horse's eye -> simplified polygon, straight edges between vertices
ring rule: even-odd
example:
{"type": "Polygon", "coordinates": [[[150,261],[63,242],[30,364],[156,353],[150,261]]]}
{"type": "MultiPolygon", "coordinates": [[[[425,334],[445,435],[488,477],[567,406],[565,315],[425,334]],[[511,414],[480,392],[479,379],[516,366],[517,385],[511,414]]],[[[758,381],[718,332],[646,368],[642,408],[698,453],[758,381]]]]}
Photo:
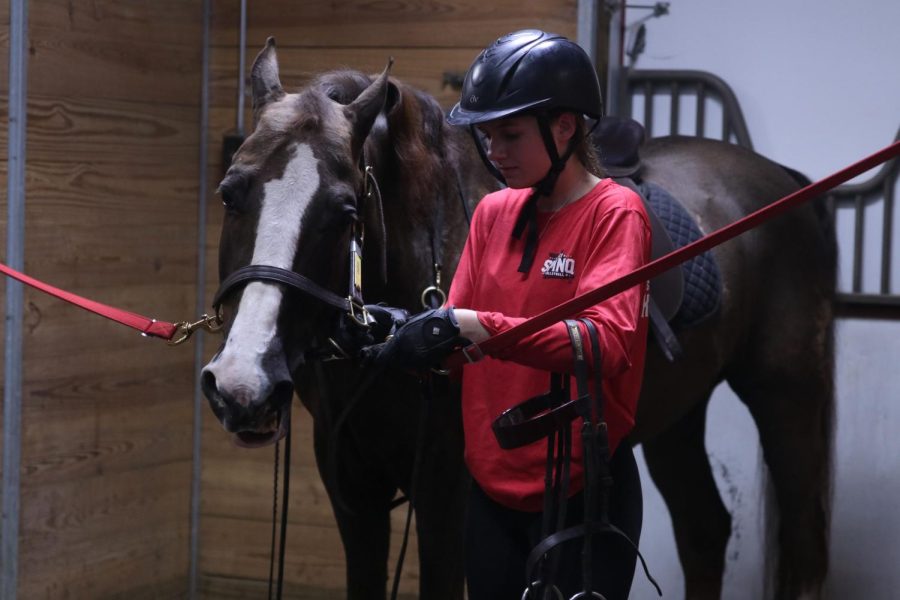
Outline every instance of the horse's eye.
{"type": "Polygon", "coordinates": [[[244,197],[246,193],[246,181],[242,179],[230,177],[226,177],[222,182],[217,190],[220,195],[226,210],[230,211],[239,212],[244,197]]]}
{"type": "Polygon", "coordinates": [[[230,188],[220,187],[219,192],[224,206],[228,209],[234,208],[235,204],[235,200],[233,192],[230,188]]]}
{"type": "Polygon", "coordinates": [[[336,206],[337,212],[340,216],[340,220],[347,224],[352,220],[356,220],[356,197],[350,190],[341,190],[332,197],[332,206],[336,206]]]}
{"type": "Polygon", "coordinates": [[[342,219],[346,225],[353,221],[356,221],[358,217],[357,212],[355,205],[350,204],[346,204],[342,206],[341,213],[342,219]]]}
{"type": "Polygon", "coordinates": [[[338,209],[345,221],[355,220],[357,217],[357,197],[351,192],[348,191],[338,194],[336,198],[338,209]]]}
{"type": "Polygon", "coordinates": [[[344,230],[349,227],[351,223],[358,219],[355,205],[348,203],[343,203],[325,219],[319,227],[319,230],[323,232],[339,230],[344,230]]]}

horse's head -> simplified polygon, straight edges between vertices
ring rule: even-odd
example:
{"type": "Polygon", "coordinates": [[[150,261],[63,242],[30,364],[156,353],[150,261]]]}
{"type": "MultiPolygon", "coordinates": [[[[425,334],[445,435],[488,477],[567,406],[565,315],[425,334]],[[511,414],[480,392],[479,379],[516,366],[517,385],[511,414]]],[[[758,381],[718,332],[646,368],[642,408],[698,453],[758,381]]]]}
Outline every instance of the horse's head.
{"type": "Polygon", "coordinates": [[[237,152],[219,188],[226,209],[220,243],[219,271],[222,284],[215,300],[224,320],[225,342],[202,372],[202,389],[226,430],[235,433],[239,444],[258,447],[278,440],[286,431],[293,392],[292,373],[303,363],[305,353],[316,341],[327,339],[339,313],[335,300],[346,298],[351,285],[349,257],[353,229],[366,183],[360,160],[365,139],[393,91],[386,71],[369,86],[366,80],[349,99],[325,85],[312,86],[297,94],[286,94],[280,84],[274,42],[271,38],[254,62],[251,73],[255,129],[237,152]]]}

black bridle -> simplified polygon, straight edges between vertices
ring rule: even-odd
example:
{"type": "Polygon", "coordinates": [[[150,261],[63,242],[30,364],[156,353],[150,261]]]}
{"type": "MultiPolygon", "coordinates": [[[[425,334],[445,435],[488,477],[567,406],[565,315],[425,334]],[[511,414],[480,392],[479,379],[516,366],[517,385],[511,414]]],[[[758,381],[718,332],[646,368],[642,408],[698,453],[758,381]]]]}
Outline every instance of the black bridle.
{"type": "MultiPolygon", "coordinates": [[[[351,231],[349,253],[349,283],[347,296],[342,296],[326,288],[305,276],[294,271],[271,265],[253,264],[238,268],[222,281],[213,298],[213,306],[218,314],[224,298],[237,289],[252,281],[262,281],[281,284],[307,295],[342,312],[355,324],[361,327],[368,328],[371,322],[362,297],[362,251],[365,234],[365,223],[357,217],[351,224],[351,231]]],[[[382,198],[372,167],[367,165],[362,160],[364,185],[357,197],[357,215],[363,215],[367,202],[376,201],[376,208],[382,215],[382,198]]]]}

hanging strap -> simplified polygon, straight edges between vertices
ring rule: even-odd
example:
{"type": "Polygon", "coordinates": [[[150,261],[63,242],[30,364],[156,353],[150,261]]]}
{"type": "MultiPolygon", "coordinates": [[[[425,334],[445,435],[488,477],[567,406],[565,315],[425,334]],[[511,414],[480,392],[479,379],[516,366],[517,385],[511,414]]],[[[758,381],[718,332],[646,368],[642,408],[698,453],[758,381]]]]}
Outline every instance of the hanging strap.
{"type": "Polygon", "coordinates": [[[395,569],[390,600],[397,600],[399,596],[399,590],[401,575],[408,544],[411,529],[413,513],[415,509],[419,481],[426,442],[426,435],[429,416],[429,408],[434,402],[434,380],[432,375],[428,373],[420,382],[422,394],[418,428],[412,468],[407,496],[408,504],[403,535],[395,569]]]}
{"type": "Polygon", "coordinates": [[[544,512],[542,526],[542,540],[530,553],[526,562],[526,590],[522,598],[532,597],[540,588],[545,595],[553,592],[562,597],[553,582],[559,559],[558,545],[579,537],[583,538],[582,555],[582,590],[572,598],[594,598],[592,575],[592,537],[606,535],[623,538],[636,554],[648,579],[661,596],[661,589],[650,574],[645,560],[634,542],[609,520],[609,499],[612,483],[609,467],[608,433],[604,417],[601,380],[602,360],[598,331],[594,323],[587,319],[565,320],[574,356],[573,372],[577,399],[570,400],[569,375],[552,373],[550,393],[532,398],[503,413],[492,425],[499,442],[514,443],[534,436],[543,426],[547,440],[548,455],[545,477],[544,512]],[[584,469],[584,523],[564,529],[569,483],[569,466],[571,462],[571,419],[561,420],[563,406],[570,413],[581,417],[584,469]],[[591,369],[589,369],[580,324],[586,329],[591,347],[591,369]],[[589,389],[589,370],[594,373],[594,394],[589,389]],[[535,414],[542,406],[544,413],[535,414]]]}
{"type": "MultiPolygon", "coordinates": [[[[593,590],[592,574],[593,552],[592,538],[595,521],[609,526],[609,499],[613,482],[609,467],[609,450],[607,426],[604,417],[604,406],[602,392],[602,363],[598,332],[593,322],[585,318],[577,320],[587,329],[592,351],[592,363],[595,385],[593,400],[590,404],[590,415],[584,419],[582,426],[583,457],[584,463],[584,528],[582,552],[582,573],[583,593],[589,597],[593,590]],[[595,497],[599,503],[599,511],[596,510],[595,497]]],[[[572,321],[566,321],[571,335],[578,336],[577,325],[572,321]]],[[[586,361],[581,362],[586,367],[586,361]]]]}
{"type": "MultiPolygon", "coordinates": [[[[282,476],[283,480],[278,555],[277,559],[278,565],[274,593],[274,600],[281,600],[283,592],[284,572],[288,516],[289,491],[291,460],[291,436],[292,426],[288,424],[287,433],[284,439],[284,463],[282,476]]],[[[273,600],[273,575],[275,559],[275,526],[278,507],[278,490],[279,448],[280,442],[276,442],[275,447],[274,472],[274,491],[269,572],[268,591],[268,599],[273,600]]]]}

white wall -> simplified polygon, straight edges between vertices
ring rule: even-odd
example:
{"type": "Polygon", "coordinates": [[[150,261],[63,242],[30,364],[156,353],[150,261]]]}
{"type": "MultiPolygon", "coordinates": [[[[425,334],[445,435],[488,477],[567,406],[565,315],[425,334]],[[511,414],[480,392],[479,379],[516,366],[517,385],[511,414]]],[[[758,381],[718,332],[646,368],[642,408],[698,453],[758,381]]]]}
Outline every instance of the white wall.
{"type": "MultiPolygon", "coordinates": [[[[636,68],[708,70],[728,81],[741,103],[756,151],[819,179],[891,143],[900,125],[900,0],[821,0],[817,2],[793,0],[672,0],[669,15],[647,23],[647,49],[636,68]]],[[[900,381],[900,321],[842,320],[837,327],[837,395],[836,484],[832,531],[832,565],[824,597],[876,600],[900,597],[900,381]]],[[[728,563],[723,598],[740,600],[762,598],[762,537],[759,452],[756,432],[746,410],[724,385],[715,392],[709,414],[708,449],[723,499],[734,515],[734,533],[728,551],[728,563]]],[[[682,581],[667,510],[644,472],[645,527],[641,545],[668,598],[682,598],[682,581]]],[[[637,575],[631,598],[637,600],[657,597],[641,575],[637,575]]],[[[894,288],[900,291],[900,251],[894,253],[894,288]]],[[[645,15],[646,11],[628,10],[628,23],[645,15]]]]}

